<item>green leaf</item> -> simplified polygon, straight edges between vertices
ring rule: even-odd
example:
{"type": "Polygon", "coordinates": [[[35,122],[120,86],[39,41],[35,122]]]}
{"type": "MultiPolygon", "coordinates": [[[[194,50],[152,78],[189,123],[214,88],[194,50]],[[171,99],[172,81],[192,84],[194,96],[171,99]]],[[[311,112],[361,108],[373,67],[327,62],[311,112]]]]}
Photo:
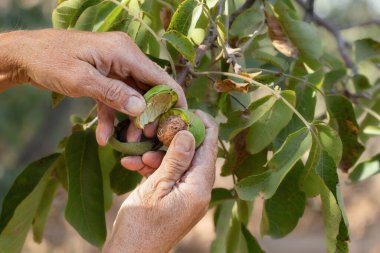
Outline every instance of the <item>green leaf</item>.
{"type": "Polygon", "coordinates": [[[240,230],[241,224],[238,217],[237,210],[237,204],[236,201],[232,211],[232,214],[230,222],[230,226],[227,234],[226,243],[226,253],[233,253],[240,252],[239,249],[239,245],[241,241],[241,237],[240,230]]]}
{"type": "Polygon", "coordinates": [[[266,179],[270,176],[270,172],[265,172],[263,173],[249,176],[241,180],[236,184],[235,188],[238,195],[240,199],[248,201],[253,201],[259,194],[262,189],[266,179]]]}
{"type": "Polygon", "coordinates": [[[106,211],[110,209],[112,205],[113,193],[110,182],[110,174],[115,164],[119,162],[116,158],[116,157],[112,148],[108,145],[104,147],[99,146],[98,148],[100,167],[102,172],[103,184],[104,203],[105,209],[106,211]]]}
{"type": "Polygon", "coordinates": [[[240,15],[236,17],[230,28],[229,32],[232,36],[245,37],[254,32],[257,28],[260,23],[264,22],[264,16],[262,11],[257,7],[251,7],[251,8],[244,10],[240,15]]]}
{"type": "Polygon", "coordinates": [[[296,163],[303,155],[306,151],[310,149],[312,142],[312,138],[311,134],[307,128],[302,128],[296,132],[288,136],[288,137],[280,149],[274,154],[272,158],[268,163],[269,168],[272,172],[265,182],[264,187],[264,197],[268,199],[273,196],[276,191],[283,180],[296,163]]]}
{"type": "Polygon", "coordinates": [[[251,201],[247,201],[239,199],[236,200],[237,206],[237,217],[240,223],[246,226],[248,225],[251,214],[253,210],[253,202],[251,201]]]}
{"type": "Polygon", "coordinates": [[[338,165],[342,157],[342,153],[343,145],[338,133],[333,129],[329,126],[324,124],[325,123],[317,123],[319,124],[315,124],[316,129],[318,132],[319,139],[321,144],[323,148],[335,162],[336,165],[338,165]]]}
{"type": "Polygon", "coordinates": [[[268,95],[253,102],[249,107],[247,111],[239,111],[232,114],[228,119],[227,123],[222,123],[220,126],[220,135],[224,137],[225,139],[230,140],[243,130],[249,127],[256,122],[268,112],[273,106],[277,100],[275,96],[271,95],[268,95]]]}
{"type": "Polygon", "coordinates": [[[231,190],[230,190],[223,188],[214,188],[212,191],[211,196],[211,200],[209,204],[209,206],[210,208],[220,204],[225,201],[228,200],[234,199],[234,197],[232,194],[231,190]]]}
{"type": "MultiPolygon", "coordinates": [[[[284,100],[278,99],[270,110],[255,123],[249,128],[247,139],[247,151],[253,154],[258,153],[270,144],[280,132],[289,122],[292,118],[293,112],[284,102],[284,100]]],[[[291,105],[295,106],[295,95],[294,91],[289,90],[281,92],[281,96],[288,101],[291,105]]]]}
{"type": "MultiPolygon", "coordinates": [[[[105,4],[102,8],[103,10],[98,11],[98,17],[100,17],[100,19],[98,19],[102,22],[98,24],[94,27],[97,32],[104,32],[114,30],[115,25],[124,25],[130,22],[132,18],[130,15],[128,18],[128,13],[125,11],[123,7],[127,5],[130,1],[128,0],[123,2],[119,5],[113,8],[111,12],[109,12],[107,16],[105,17],[104,17],[100,14],[105,13],[109,10],[108,5],[105,4]]],[[[112,5],[114,3],[108,2],[112,5]]],[[[122,30],[124,29],[120,29],[118,30],[122,30]]]]}
{"type": "Polygon", "coordinates": [[[74,27],[77,20],[83,11],[89,7],[97,4],[101,1],[99,0],[67,0],[59,5],[53,12],[52,17],[53,27],[55,28],[66,29],[74,27]]]}
{"type": "Polygon", "coordinates": [[[131,171],[126,169],[122,167],[120,163],[116,163],[111,173],[110,178],[111,187],[114,192],[118,195],[121,195],[133,190],[138,184],[141,180],[142,178],[140,174],[134,171],[131,171]]]}
{"type": "Polygon", "coordinates": [[[65,216],[67,220],[85,240],[98,247],[102,246],[106,238],[106,228],[104,210],[103,184],[102,173],[100,166],[98,151],[98,146],[95,137],[95,132],[91,129],[84,131],[74,132],[70,137],[67,144],[65,152],[65,159],[68,172],[68,179],[69,184],[68,199],[67,205],[65,211],[65,216]]]}
{"type": "Polygon", "coordinates": [[[199,3],[195,0],[184,0],[178,7],[173,15],[170,23],[168,27],[167,31],[173,31],[178,32],[186,36],[190,27],[192,21],[193,11],[197,6],[198,4],[199,3]]]}
{"type": "Polygon", "coordinates": [[[68,174],[65,159],[64,154],[61,154],[57,160],[55,164],[55,170],[57,177],[57,178],[62,185],[65,190],[67,191],[68,189],[68,174]]]}
{"type": "Polygon", "coordinates": [[[55,108],[57,106],[64,100],[65,96],[61,94],[54,92],[52,92],[51,97],[51,104],[52,108],[55,108]]]}
{"type": "Polygon", "coordinates": [[[355,183],[358,182],[362,181],[371,177],[379,173],[380,173],[380,154],[377,154],[377,155],[368,160],[367,160],[356,165],[350,173],[349,176],[350,181],[355,183]]]}
{"type": "Polygon", "coordinates": [[[204,11],[204,6],[205,5],[201,4],[194,9],[192,23],[189,29],[188,36],[192,42],[193,41],[196,45],[200,45],[204,40],[208,34],[208,28],[210,24],[210,20],[209,16],[207,16],[205,9],[204,11]],[[198,16],[199,14],[199,18],[193,18],[198,16]],[[194,26],[193,24],[194,21],[194,26]]]}
{"type": "Polygon", "coordinates": [[[0,219],[0,247],[3,252],[12,253],[16,253],[21,252],[26,236],[38,208],[53,169],[52,165],[58,158],[59,154],[54,154],[31,163],[23,171],[16,179],[4,199],[0,219]]]}
{"type": "Polygon", "coordinates": [[[375,62],[378,63],[380,62],[380,44],[379,42],[369,38],[365,39],[363,39],[355,41],[354,44],[355,57],[355,61],[358,62],[366,60],[370,60],[375,62]]]}
{"type": "Polygon", "coordinates": [[[214,240],[211,245],[210,249],[211,253],[226,253],[226,239],[229,229],[229,223],[232,212],[232,209],[234,205],[234,201],[232,200],[228,200],[224,202],[217,208],[217,209],[214,216],[215,230],[216,236],[214,240]]]}
{"type": "Polygon", "coordinates": [[[59,181],[55,178],[51,178],[48,183],[42,197],[35,215],[32,228],[33,228],[33,237],[35,242],[40,243],[42,242],[43,233],[44,229],[48,216],[49,211],[51,207],[53,200],[59,185],[59,181]]]}
{"type": "Polygon", "coordinates": [[[372,86],[369,81],[367,77],[361,74],[357,74],[353,76],[353,82],[356,89],[356,90],[360,91],[361,90],[365,90],[371,88],[372,86]]]}
{"type": "Polygon", "coordinates": [[[94,31],[97,29],[94,27],[98,26],[106,21],[105,19],[110,12],[115,9],[120,8],[119,6],[115,8],[115,4],[111,2],[105,1],[93,6],[91,6],[84,10],[82,14],[79,17],[76,23],[75,24],[74,29],[84,31],[94,31]]]}
{"type": "Polygon", "coordinates": [[[276,17],[280,22],[282,28],[295,47],[299,50],[302,58],[307,59],[313,59],[315,60],[322,56],[322,47],[321,43],[320,36],[318,36],[318,31],[315,27],[308,23],[303,22],[299,20],[294,19],[293,10],[282,1],[277,1],[274,6],[274,10],[277,15],[276,17]]]}
{"type": "Polygon", "coordinates": [[[348,171],[348,169],[352,167],[358,159],[364,150],[364,148],[362,144],[358,142],[359,127],[357,123],[355,114],[353,109],[352,104],[348,99],[342,96],[336,95],[325,96],[328,111],[331,118],[330,122],[333,126],[338,132],[342,142],[343,146],[343,150],[342,159],[340,163],[340,166],[343,171],[348,171]]]}
{"type": "Polygon", "coordinates": [[[336,89],[337,85],[337,83],[343,79],[347,74],[347,70],[345,69],[335,69],[326,73],[325,77],[324,86],[324,90],[329,91],[336,89]]]}
{"type": "Polygon", "coordinates": [[[363,130],[363,133],[370,136],[379,136],[380,134],[380,127],[378,126],[374,126],[368,125],[370,126],[366,126],[363,130]]]}
{"type": "Polygon", "coordinates": [[[274,238],[280,238],[285,236],[291,232],[296,226],[304,211],[306,203],[306,198],[305,193],[300,190],[298,186],[298,182],[304,167],[302,162],[298,162],[288,174],[280,185],[276,193],[269,199],[265,200],[264,205],[261,223],[261,236],[268,235],[274,238]]]}
{"type": "Polygon", "coordinates": [[[241,225],[241,231],[246,243],[248,251],[248,253],[265,253],[265,251],[263,251],[257,241],[252,235],[246,227],[247,226],[241,225]]]}
{"type": "Polygon", "coordinates": [[[163,36],[172,46],[188,60],[194,64],[195,58],[195,51],[193,45],[187,37],[186,37],[182,34],[176,31],[172,30],[171,31],[165,32],[163,36]]]}

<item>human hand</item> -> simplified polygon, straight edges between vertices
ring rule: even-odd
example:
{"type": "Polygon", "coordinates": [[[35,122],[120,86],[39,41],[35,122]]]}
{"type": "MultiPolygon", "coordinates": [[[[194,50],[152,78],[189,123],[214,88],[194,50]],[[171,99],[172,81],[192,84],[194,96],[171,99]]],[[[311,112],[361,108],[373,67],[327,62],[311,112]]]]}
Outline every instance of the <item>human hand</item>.
{"type": "Polygon", "coordinates": [[[206,213],[210,199],[215,176],[215,165],[217,154],[218,129],[215,123],[204,113],[197,110],[196,114],[204,121],[206,128],[206,136],[202,145],[195,151],[194,137],[187,131],[182,131],[177,134],[171,144],[159,168],[143,183],[134,190],[124,202],[115,221],[112,234],[104,249],[104,252],[122,253],[167,253],[206,213]]]}
{"type": "MultiPolygon", "coordinates": [[[[31,82],[33,85],[72,97],[88,96],[94,98],[98,103],[98,124],[96,132],[97,141],[102,146],[106,144],[113,131],[115,116],[115,110],[122,112],[132,117],[141,114],[145,108],[145,102],[141,94],[152,86],[159,84],[166,84],[174,88],[179,96],[177,107],[187,108],[186,100],[182,88],[162,69],[156,64],[148,59],[125,33],[116,32],[100,33],[47,29],[34,31],[22,31],[0,34],[0,58],[5,59],[0,65],[0,89],[19,83],[31,82]]],[[[142,156],[128,157],[122,160],[122,164],[129,169],[138,170],[145,176],[158,167],[162,159],[164,153],[151,151],[142,156]]],[[[143,132],[132,124],[127,132],[126,141],[131,142],[138,142],[143,132]]],[[[150,124],[144,129],[144,133],[148,138],[155,136],[156,124],[150,124]]]]}

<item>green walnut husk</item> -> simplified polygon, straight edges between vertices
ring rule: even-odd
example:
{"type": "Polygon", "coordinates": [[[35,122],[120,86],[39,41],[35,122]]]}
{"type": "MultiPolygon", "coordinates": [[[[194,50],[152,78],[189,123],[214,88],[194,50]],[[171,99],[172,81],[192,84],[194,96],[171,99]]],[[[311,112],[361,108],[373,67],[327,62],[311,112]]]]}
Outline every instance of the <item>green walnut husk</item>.
{"type": "Polygon", "coordinates": [[[183,130],[187,130],[193,134],[195,142],[197,148],[203,141],[205,137],[205,127],[202,121],[198,116],[191,112],[187,110],[178,108],[172,108],[161,116],[159,122],[158,132],[157,137],[164,145],[168,147],[174,137],[179,131],[183,130]]]}
{"type": "Polygon", "coordinates": [[[140,116],[136,117],[135,122],[136,127],[142,129],[148,124],[155,121],[158,117],[167,111],[176,104],[178,100],[178,96],[176,92],[170,86],[166,85],[158,85],[150,89],[144,96],[147,105],[145,110],[140,116]]]}

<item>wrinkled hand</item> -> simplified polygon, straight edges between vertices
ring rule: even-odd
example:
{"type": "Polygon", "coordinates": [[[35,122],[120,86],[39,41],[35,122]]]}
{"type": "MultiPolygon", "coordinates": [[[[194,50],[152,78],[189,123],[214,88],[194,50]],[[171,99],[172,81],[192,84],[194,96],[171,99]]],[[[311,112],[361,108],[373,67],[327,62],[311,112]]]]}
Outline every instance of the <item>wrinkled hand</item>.
{"type": "Polygon", "coordinates": [[[196,113],[204,122],[206,126],[206,136],[202,145],[195,151],[195,141],[191,133],[187,131],[181,131],[176,135],[165,156],[159,168],[142,184],[135,189],[124,202],[115,221],[112,234],[103,251],[109,253],[167,253],[206,213],[215,176],[215,165],[217,153],[217,142],[218,130],[214,122],[204,113],[197,111],[196,113]]]}
{"type": "MultiPolygon", "coordinates": [[[[88,96],[98,101],[98,125],[96,134],[99,145],[105,145],[113,130],[115,115],[115,110],[122,112],[133,117],[142,113],[146,105],[141,93],[153,86],[159,84],[167,84],[174,88],[180,97],[176,107],[187,107],[186,100],[182,88],[162,69],[156,64],[148,59],[125,33],[118,32],[98,33],[48,29],[33,31],[22,31],[0,34],[0,87],[0,91],[15,84],[29,82],[36,86],[72,97],[88,96]]],[[[163,156],[161,152],[149,152],[141,157],[133,157],[122,160],[122,164],[126,167],[133,170],[140,170],[141,174],[146,175],[158,167],[163,156]]],[[[129,143],[139,141],[142,132],[131,124],[126,138],[129,143]]],[[[143,133],[148,137],[155,136],[156,125],[152,124],[147,126],[143,133]]]]}

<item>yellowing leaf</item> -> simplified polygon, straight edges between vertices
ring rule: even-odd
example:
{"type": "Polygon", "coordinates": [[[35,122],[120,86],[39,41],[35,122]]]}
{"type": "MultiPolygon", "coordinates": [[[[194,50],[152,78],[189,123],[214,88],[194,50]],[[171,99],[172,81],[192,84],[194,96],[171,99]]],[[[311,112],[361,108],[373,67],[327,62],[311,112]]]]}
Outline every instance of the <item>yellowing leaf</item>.
{"type": "Polygon", "coordinates": [[[245,93],[247,93],[249,89],[249,83],[238,83],[232,80],[228,79],[224,79],[219,81],[219,80],[214,83],[214,89],[219,92],[224,92],[237,91],[245,93]]]}
{"type": "Polygon", "coordinates": [[[263,72],[261,71],[253,73],[241,72],[240,71],[239,75],[253,79],[258,76],[263,72]]]}
{"type": "Polygon", "coordinates": [[[272,15],[265,11],[266,22],[268,29],[268,34],[271,40],[272,40],[272,44],[275,48],[286,56],[296,58],[298,55],[298,50],[292,43],[284,32],[280,24],[276,18],[272,15]]]}

